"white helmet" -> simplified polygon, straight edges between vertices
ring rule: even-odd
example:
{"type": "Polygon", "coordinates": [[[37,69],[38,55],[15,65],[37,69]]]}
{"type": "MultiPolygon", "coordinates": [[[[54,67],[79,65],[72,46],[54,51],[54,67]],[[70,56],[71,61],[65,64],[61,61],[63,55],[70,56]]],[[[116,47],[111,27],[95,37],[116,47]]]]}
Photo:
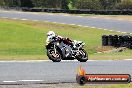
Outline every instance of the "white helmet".
{"type": "Polygon", "coordinates": [[[53,31],[49,31],[47,34],[48,37],[51,38],[55,37],[55,33],[53,31]]]}

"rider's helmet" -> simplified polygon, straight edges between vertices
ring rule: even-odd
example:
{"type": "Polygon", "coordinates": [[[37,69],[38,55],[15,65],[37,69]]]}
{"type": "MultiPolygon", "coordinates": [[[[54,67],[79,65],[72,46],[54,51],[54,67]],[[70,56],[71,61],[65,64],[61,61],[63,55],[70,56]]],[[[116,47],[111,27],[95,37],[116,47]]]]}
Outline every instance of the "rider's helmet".
{"type": "Polygon", "coordinates": [[[55,33],[53,31],[49,31],[47,34],[48,37],[52,39],[54,36],[55,38],[55,33]]]}

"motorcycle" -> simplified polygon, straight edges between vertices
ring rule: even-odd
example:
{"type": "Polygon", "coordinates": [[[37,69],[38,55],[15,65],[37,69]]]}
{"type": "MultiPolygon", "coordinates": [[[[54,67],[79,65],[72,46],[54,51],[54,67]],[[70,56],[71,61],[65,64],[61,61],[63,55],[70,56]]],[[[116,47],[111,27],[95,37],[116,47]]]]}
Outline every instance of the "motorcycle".
{"type": "Polygon", "coordinates": [[[65,41],[59,41],[55,40],[50,42],[46,45],[47,52],[47,56],[50,57],[48,58],[54,62],[60,62],[62,60],[72,60],[76,59],[81,62],[86,62],[88,59],[88,55],[84,49],[83,50],[83,46],[86,44],[81,41],[77,42],[73,42],[74,44],[74,46],[68,45],[63,42],[65,41]]]}

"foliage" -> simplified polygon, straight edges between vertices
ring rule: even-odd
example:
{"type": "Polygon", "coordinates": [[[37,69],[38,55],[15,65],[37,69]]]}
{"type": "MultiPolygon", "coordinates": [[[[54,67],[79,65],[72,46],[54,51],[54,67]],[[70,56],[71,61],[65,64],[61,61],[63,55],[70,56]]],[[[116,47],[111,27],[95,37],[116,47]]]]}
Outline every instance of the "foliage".
{"type": "Polygon", "coordinates": [[[76,9],[94,9],[98,10],[101,9],[101,2],[100,4],[99,0],[77,0],[76,4],[74,5],[78,8],[76,9]]]}
{"type": "Polygon", "coordinates": [[[52,8],[67,9],[85,9],[100,10],[107,10],[122,9],[132,9],[132,0],[0,0],[0,6],[15,7],[32,7],[47,8],[52,8]]]}
{"type": "Polygon", "coordinates": [[[116,7],[118,9],[122,9],[120,10],[127,9],[132,9],[132,0],[123,0],[123,1],[117,4],[116,7]]]}
{"type": "Polygon", "coordinates": [[[122,1],[120,0],[100,0],[101,6],[105,9],[114,9],[115,5],[120,2],[122,1]]]}

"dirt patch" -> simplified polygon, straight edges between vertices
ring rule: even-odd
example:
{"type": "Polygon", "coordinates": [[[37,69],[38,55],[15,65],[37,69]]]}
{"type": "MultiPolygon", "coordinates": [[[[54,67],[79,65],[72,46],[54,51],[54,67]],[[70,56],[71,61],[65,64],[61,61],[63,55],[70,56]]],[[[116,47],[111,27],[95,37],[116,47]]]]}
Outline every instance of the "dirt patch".
{"type": "Polygon", "coordinates": [[[109,53],[118,52],[122,52],[126,50],[128,48],[124,47],[115,48],[111,46],[101,46],[103,47],[98,47],[97,49],[97,53],[109,53]]]}
{"type": "MultiPolygon", "coordinates": [[[[96,18],[103,18],[103,19],[108,19],[109,20],[109,19],[113,19],[113,20],[126,20],[126,21],[131,21],[132,20],[132,16],[123,15],[122,17],[121,15],[109,15],[107,16],[107,15],[95,15],[94,17],[96,18]]],[[[89,16],[88,16],[89,17],[89,16]]],[[[93,17],[93,16],[92,17],[93,17]]]]}

